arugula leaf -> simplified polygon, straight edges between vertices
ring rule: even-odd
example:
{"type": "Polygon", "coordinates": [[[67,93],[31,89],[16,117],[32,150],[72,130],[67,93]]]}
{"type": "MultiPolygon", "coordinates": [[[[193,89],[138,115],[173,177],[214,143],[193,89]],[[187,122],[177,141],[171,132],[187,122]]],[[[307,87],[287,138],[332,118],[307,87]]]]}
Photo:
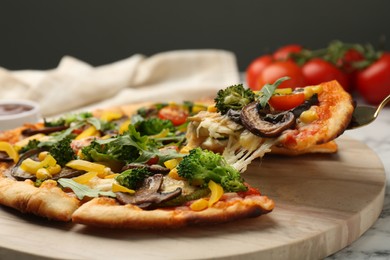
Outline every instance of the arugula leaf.
{"type": "Polygon", "coordinates": [[[87,118],[86,121],[90,124],[94,126],[97,130],[101,130],[102,128],[102,123],[100,119],[93,117],[89,118],[87,118]]]}
{"type": "Polygon", "coordinates": [[[58,180],[58,184],[59,182],[61,186],[72,189],[72,190],[78,198],[78,199],[82,200],[85,197],[93,198],[101,196],[116,197],[115,193],[110,191],[102,191],[94,189],[91,188],[85,185],[80,184],[71,179],[61,178],[59,179],[58,180]]]}
{"type": "Polygon", "coordinates": [[[73,131],[79,128],[84,124],[82,123],[78,123],[80,124],[77,124],[72,127],[71,127],[56,135],[52,135],[47,141],[40,142],[38,145],[38,147],[50,147],[66,138],[71,135],[73,131]]]}
{"type": "Polygon", "coordinates": [[[140,163],[144,163],[148,162],[151,158],[153,158],[157,156],[159,159],[158,164],[163,165],[164,162],[171,159],[180,158],[184,157],[187,154],[178,153],[175,149],[171,149],[161,150],[156,149],[154,150],[141,150],[140,152],[140,156],[133,162],[140,163]]]}
{"type": "Polygon", "coordinates": [[[261,90],[262,94],[259,98],[259,102],[262,108],[264,108],[267,104],[269,100],[270,99],[277,88],[283,81],[290,79],[290,77],[283,77],[279,79],[272,84],[266,84],[261,90]]]}

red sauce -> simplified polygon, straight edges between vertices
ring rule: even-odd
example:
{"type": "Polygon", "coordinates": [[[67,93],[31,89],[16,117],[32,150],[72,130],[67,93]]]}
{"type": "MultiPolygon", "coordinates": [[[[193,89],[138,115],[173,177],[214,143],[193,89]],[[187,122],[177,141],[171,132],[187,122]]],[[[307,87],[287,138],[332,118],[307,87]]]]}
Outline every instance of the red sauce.
{"type": "Polygon", "coordinates": [[[11,115],[22,113],[33,109],[33,107],[28,105],[20,104],[1,104],[0,107],[0,116],[11,115]]]}

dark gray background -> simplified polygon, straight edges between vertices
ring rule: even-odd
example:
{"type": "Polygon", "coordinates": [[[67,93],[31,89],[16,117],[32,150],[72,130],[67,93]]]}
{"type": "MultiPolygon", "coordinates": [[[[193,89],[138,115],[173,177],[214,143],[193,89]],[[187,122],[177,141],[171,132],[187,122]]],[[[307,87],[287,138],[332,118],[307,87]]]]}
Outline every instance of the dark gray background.
{"type": "Polygon", "coordinates": [[[84,0],[65,1],[49,0],[20,1],[16,0],[0,1],[0,23],[1,27],[0,46],[0,66],[10,69],[44,69],[56,67],[62,55],[71,55],[94,65],[100,65],[128,57],[136,53],[151,55],[159,52],[178,49],[195,49],[214,48],[230,50],[236,54],[240,69],[244,70],[251,60],[257,56],[285,44],[298,43],[310,48],[324,48],[333,38],[348,42],[371,43],[376,47],[389,49],[389,43],[383,40],[390,36],[390,1],[382,0],[340,0],[314,1],[306,0],[296,1],[292,0],[244,1],[223,0],[193,1],[178,0],[170,1],[158,0],[154,1],[84,0]]]}

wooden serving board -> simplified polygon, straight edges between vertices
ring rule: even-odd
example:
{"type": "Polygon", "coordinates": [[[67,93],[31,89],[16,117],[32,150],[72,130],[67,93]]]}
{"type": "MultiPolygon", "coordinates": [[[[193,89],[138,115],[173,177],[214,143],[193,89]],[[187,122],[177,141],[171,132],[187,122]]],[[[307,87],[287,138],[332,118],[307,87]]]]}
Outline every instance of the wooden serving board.
{"type": "Polygon", "coordinates": [[[207,259],[211,258],[290,259],[320,259],[341,249],[353,242],[375,222],[382,209],[386,180],[382,164],[374,152],[358,141],[343,137],[338,142],[340,146],[338,153],[331,155],[317,154],[294,157],[266,156],[264,160],[252,163],[245,175],[248,182],[261,188],[262,192],[275,200],[276,208],[272,213],[257,218],[219,225],[187,228],[178,230],[148,231],[116,230],[86,227],[79,225],[50,222],[42,219],[21,214],[11,209],[0,207],[0,259],[40,259],[44,258],[77,259],[207,259]]]}

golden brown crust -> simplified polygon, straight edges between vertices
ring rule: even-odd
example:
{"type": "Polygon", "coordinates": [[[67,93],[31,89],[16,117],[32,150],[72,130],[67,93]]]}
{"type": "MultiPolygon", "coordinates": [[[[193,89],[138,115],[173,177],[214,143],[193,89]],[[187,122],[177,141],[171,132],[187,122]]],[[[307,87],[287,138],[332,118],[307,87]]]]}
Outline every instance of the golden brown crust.
{"type": "Polygon", "coordinates": [[[82,205],[73,215],[73,222],[95,226],[102,226],[114,228],[146,229],[177,228],[192,225],[198,225],[218,223],[222,223],[244,218],[255,217],[268,213],[274,208],[274,202],[265,196],[259,196],[251,195],[242,199],[238,197],[232,201],[220,201],[211,207],[201,211],[194,211],[185,206],[181,207],[173,208],[149,210],[143,210],[136,206],[130,205],[118,205],[114,199],[104,198],[96,198],[82,205]]]}
{"type": "Polygon", "coordinates": [[[79,201],[75,198],[67,194],[57,187],[56,181],[45,181],[39,188],[35,187],[32,181],[16,181],[8,178],[0,177],[0,204],[17,209],[18,210],[25,213],[30,213],[50,219],[62,221],[70,221],[73,213],[79,206],[79,201]]]}
{"type": "Polygon", "coordinates": [[[313,145],[305,149],[301,150],[287,149],[289,148],[275,146],[271,147],[271,154],[283,155],[290,156],[295,156],[304,154],[321,153],[336,153],[338,149],[338,147],[335,141],[331,141],[323,144],[313,145]]]}

